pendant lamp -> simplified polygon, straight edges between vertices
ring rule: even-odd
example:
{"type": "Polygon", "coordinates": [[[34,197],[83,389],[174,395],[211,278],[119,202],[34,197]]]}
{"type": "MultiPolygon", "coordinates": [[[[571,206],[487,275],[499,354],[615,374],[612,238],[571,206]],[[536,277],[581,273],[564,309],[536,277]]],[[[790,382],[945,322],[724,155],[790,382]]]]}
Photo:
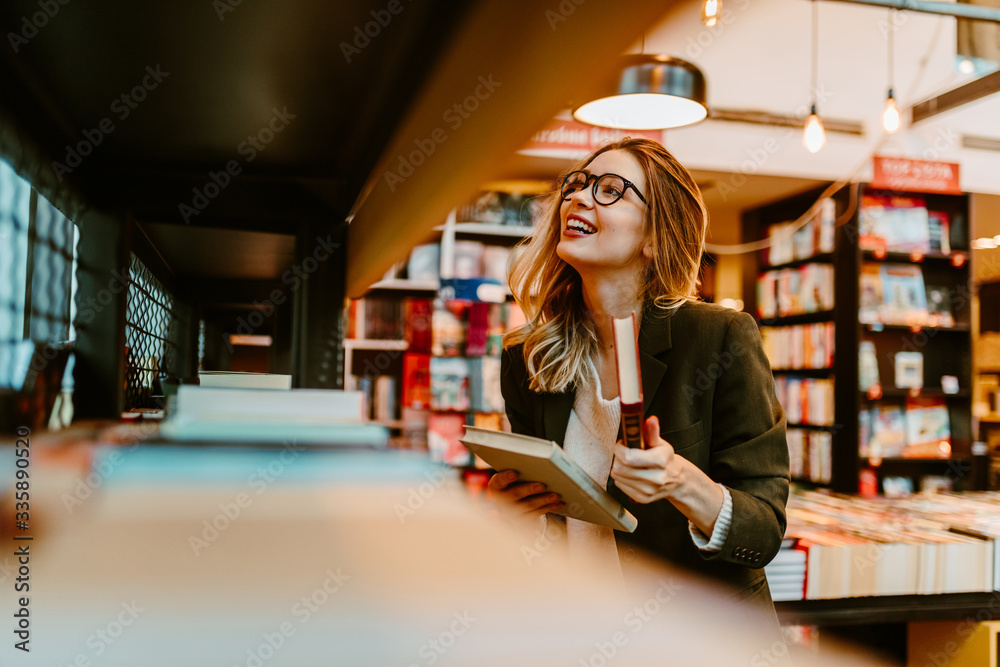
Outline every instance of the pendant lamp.
{"type": "Polygon", "coordinates": [[[690,62],[662,55],[634,54],[623,57],[620,75],[607,84],[606,94],[573,109],[573,116],[578,122],[603,127],[630,130],[650,130],[674,128],[696,123],[707,117],[705,77],[697,67],[690,62]]]}

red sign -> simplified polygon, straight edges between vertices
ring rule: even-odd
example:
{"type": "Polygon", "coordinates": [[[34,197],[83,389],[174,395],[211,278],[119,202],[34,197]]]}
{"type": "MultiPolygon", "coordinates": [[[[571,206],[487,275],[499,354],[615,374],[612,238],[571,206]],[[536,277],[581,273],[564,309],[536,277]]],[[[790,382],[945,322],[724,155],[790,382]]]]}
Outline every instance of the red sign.
{"type": "Polygon", "coordinates": [[[585,155],[605,144],[626,137],[646,137],[662,143],[662,131],[622,130],[596,127],[569,120],[555,120],[542,130],[536,133],[521,151],[528,153],[561,153],[585,155]]]}
{"type": "Polygon", "coordinates": [[[874,156],[874,174],[871,186],[876,189],[952,194],[961,194],[959,183],[959,164],[943,162],[891,157],[874,156]]]}

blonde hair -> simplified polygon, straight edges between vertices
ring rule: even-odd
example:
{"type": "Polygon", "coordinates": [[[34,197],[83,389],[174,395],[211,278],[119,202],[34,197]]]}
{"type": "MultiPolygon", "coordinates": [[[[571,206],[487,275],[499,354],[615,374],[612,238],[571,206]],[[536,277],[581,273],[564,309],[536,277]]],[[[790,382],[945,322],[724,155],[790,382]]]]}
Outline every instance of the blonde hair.
{"type": "MultiPolygon", "coordinates": [[[[580,277],[576,270],[556,255],[561,233],[559,189],[550,196],[548,212],[529,238],[516,248],[510,271],[510,287],[527,320],[525,325],[504,335],[505,349],[523,342],[523,352],[532,391],[558,393],[590,378],[600,346],[596,329],[585,308],[580,277]]],[[[695,300],[707,226],[707,213],[699,189],[690,174],[660,143],[644,138],[626,138],[602,147],[575,166],[571,171],[583,169],[602,153],[614,150],[627,151],[639,161],[646,179],[645,198],[648,203],[643,219],[652,251],[638,296],[646,312],[656,309],[665,314],[672,312],[686,301],[695,300]]]]}

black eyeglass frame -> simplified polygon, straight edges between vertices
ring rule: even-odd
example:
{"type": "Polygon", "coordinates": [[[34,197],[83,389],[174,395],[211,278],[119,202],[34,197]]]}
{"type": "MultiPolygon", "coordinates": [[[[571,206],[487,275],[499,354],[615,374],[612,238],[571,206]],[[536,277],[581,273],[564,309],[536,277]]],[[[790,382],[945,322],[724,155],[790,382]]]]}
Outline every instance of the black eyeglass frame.
{"type": "Polygon", "coordinates": [[[577,170],[566,175],[563,180],[560,189],[561,200],[568,201],[572,195],[566,197],[565,190],[568,182],[570,178],[577,174],[582,174],[587,178],[581,191],[590,185],[592,179],[593,180],[592,193],[595,203],[604,206],[610,206],[616,203],[622,199],[629,188],[633,190],[642,202],[647,205],[648,204],[644,197],[638,189],[632,182],[617,174],[609,173],[598,175],[589,173],[582,170],[577,170]],[[598,202],[597,191],[597,187],[599,180],[607,176],[613,176],[620,179],[625,184],[619,197],[608,203],[598,202]]]}

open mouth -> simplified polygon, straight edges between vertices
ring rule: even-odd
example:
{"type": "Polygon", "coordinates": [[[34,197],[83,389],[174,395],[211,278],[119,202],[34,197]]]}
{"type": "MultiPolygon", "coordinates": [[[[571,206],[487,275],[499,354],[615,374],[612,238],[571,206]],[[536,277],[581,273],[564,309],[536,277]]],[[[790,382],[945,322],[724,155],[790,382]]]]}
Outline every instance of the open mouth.
{"type": "Polygon", "coordinates": [[[567,229],[577,231],[586,234],[592,234],[597,231],[596,227],[584,221],[577,218],[572,218],[567,221],[567,229]]]}

